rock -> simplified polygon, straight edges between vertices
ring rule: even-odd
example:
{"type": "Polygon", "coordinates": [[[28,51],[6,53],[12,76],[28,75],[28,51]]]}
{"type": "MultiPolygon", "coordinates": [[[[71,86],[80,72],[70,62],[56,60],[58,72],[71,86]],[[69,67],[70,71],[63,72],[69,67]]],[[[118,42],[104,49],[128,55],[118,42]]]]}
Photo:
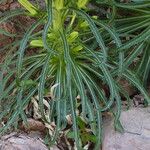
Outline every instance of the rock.
{"type": "Polygon", "coordinates": [[[131,110],[125,111],[122,112],[120,120],[125,130],[125,132],[124,133],[120,133],[116,131],[114,131],[113,125],[113,121],[107,121],[104,125],[105,129],[104,130],[104,139],[103,143],[102,150],[150,150],[150,107],[148,108],[132,108],[131,110]]]}
{"type": "MultiPolygon", "coordinates": [[[[24,134],[12,133],[11,134],[1,137],[0,142],[0,150],[49,150],[46,146],[42,140],[42,139],[35,137],[37,138],[32,138],[29,136],[24,134]]],[[[50,150],[60,150],[55,146],[53,147],[51,147],[50,150]]]]}

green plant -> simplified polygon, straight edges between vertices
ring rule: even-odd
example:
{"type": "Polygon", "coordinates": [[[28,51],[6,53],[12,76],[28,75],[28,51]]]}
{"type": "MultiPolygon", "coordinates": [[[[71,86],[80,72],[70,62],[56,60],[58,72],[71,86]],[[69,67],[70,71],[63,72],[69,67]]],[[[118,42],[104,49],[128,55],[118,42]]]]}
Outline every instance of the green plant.
{"type": "Polygon", "coordinates": [[[121,34],[120,30],[116,32],[115,28],[111,28],[108,21],[102,21],[88,14],[89,9],[86,6],[89,0],[80,0],[76,1],[70,0],[53,0],[55,1],[47,0],[46,3],[46,10],[41,10],[26,0],[19,0],[26,10],[16,10],[11,12],[7,12],[1,17],[0,22],[3,22],[17,15],[25,15],[33,17],[35,19],[35,23],[28,29],[21,40],[18,40],[11,45],[13,45],[12,52],[6,57],[6,61],[0,67],[1,71],[0,78],[0,100],[3,105],[0,120],[7,116],[8,120],[5,126],[0,130],[3,134],[10,126],[17,126],[17,123],[21,118],[26,124],[27,120],[25,110],[31,101],[31,97],[38,95],[38,102],[43,121],[49,124],[54,121],[56,125],[55,133],[51,137],[51,142],[54,143],[58,137],[60,132],[66,128],[67,122],[66,116],[71,114],[73,123],[72,127],[73,137],[75,140],[76,146],[79,150],[87,142],[84,138],[84,134],[88,137],[91,142],[95,142],[95,149],[100,148],[102,133],[102,112],[109,110],[113,112],[114,116],[114,125],[116,129],[121,131],[122,127],[119,121],[121,110],[121,94],[128,98],[128,95],[122,91],[122,87],[118,84],[121,78],[125,78],[138,88],[149,104],[150,100],[149,96],[134,73],[129,68],[129,66],[137,55],[135,54],[143,45],[142,43],[144,39],[149,37],[149,27],[140,35],[134,38],[126,43],[122,44],[119,34],[121,34]],[[50,111],[47,118],[43,102],[44,96],[50,92],[50,88],[55,85],[53,93],[51,93],[52,99],[49,103],[50,107],[50,111]],[[135,45],[136,41],[141,43],[135,51],[127,57],[124,57],[126,50],[135,45]],[[38,52],[31,56],[29,56],[25,53],[32,47],[38,48],[38,52]],[[102,86],[107,86],[110,92],[108,97],[102,86]],[[90,132],[85,132],[84,126],[88,126],[90,132]],[[80,101],[76,100],[78,95],[80,96],[80,101]],[[116,110],[112,106],[116,104],[116,110]],[[39,26],[43,27],[36,31],[39,26]],[[81,131],[84,131],[82,136],[81,131]]]}

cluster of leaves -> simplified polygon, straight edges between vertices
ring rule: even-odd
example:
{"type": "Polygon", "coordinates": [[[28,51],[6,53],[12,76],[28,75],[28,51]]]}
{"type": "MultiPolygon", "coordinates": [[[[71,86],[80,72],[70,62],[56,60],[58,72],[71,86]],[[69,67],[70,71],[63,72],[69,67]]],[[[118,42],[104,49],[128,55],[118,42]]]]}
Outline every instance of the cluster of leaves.
{"type": "MultiPolygon", "coordinates": [[[[112,111],[114,116],[114,123],[115,129],[122,130],[119,120],[121,109],[121,94],[129,100],[128,94],[119,83],[119,79],[126,79],[136,87],[143,95],[148,105],[150,102],[150,98],[143,86],[146,82],[150,69],[150,53],[149,49],[150,27],[149,11],[150,3],[144,1],[140,3],[132,2],[128,4],[119,3],[113,0],[97,1],[99,14],[104,11],[104,15],[102,19],[97,16],[89,15],[92,8],[86,7],[90,0],[45,0],[45,9],[41,9],[27,0],[17,0],[26,9],[19,9],[4,13],[0,19],[0,23],[5,22],[16,16],[21,15],[29,16],[34,18],[35,22],[24,34],[22,38],[1,49],[5,50],[9,48],[11,49],[9,53],[6,57],[4,63],[0,65],[0,100],[1,106],[0,121],[8,116],[8,121],[0,131],[2,133],[6,131],[11,125],[16,126],[19,119],[27,123],[27,118],[25,110],[31,101],[31,97],[38,95],[38,102],[43,121],[49,124],[55,121],[56,127],[51,142],[55,142],[58,137],[60,132],[66,128],[67,124],[66,116],[71,114],[73,124],[72,126],[73,136],[77,148],[81,149],[86,142],[85,137],[90,141],[95,143],[95,149],[100,148],[102,133],[102,113],[105,111],[112,111]],[[45,116],[45,110],[43,102],[44,96],[48,94],[53,84],[55,88],[49,102],[50,107],[49,120],[45,116]],[[31,47],[38,50],[32,57],[25,54],[31,47]],[[110,90],[108,95],[104,89],[104,85],[110,90]],[[105,10],[102,11],[101,8],[109,8],[109,13],[105,10]],[[134,61],[138,58],[136,66],[132,66],[134,61]],[[138,75],[142,77],[142,82],[138,79],[138,75]],[[79,94],[80,100],[76,99],[79,94]],[[86,131],[87,126],[90,130],[86,131]],[[116,105],[115,109],[112,105],[116,105]]],[[[4,34],[10,35],[6,31],[0,30],[4,34]]],[[[91,1],[91,4],[96,3],[91,1]]]]}
{"type": "Polygon", "coordinates": [[[149,30],[150,18],[149,20],[150,11],[149,13],[150,2],[146,0],[139,0],[141,1],[136,0],[132,0],[132,2],[124,3],[119,3],[115,1],[107,1],[103,2],[99,0],[97,0],[97,2],[100,6],[105,4],[105,6],[110,8],[112,9],[112,13],[111,14],[107,14],[111,20],[111,25],[112,23],[114,27],[115,25],[115,29],[119,35],[123,43],[124,42],[129,43],[123,45],[127,45],[121,48],[125,53],[124,53],[126,58],[130,57],[132,53],[133,58],[132,56],[130,60],[130,61],[131,62],[127,64],[127,67],[136,59],[137,64],[131,69],[134,70],[137,75],[141,77],[142,84],[146,87],[147,80],[150,73],[150,64],[149,41],[149,30]],[[139,55],[139,59],[137,59],[138,57],[139,55]],[[137,49],[139,50],[134,50],[137,49]]]}

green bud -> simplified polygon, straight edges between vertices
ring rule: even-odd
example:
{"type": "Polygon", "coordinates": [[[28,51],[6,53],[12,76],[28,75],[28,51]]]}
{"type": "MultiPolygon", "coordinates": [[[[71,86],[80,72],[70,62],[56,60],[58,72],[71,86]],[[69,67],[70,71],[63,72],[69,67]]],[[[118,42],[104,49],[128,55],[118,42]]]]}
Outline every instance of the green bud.
{"type": "Polygon", "coordinates": [[[98,16],[95,15],[91,17],[94,19],[98,19],[98,16]]]}
{"type": "Polygon", "coordinates": [[[80,24],[80,28],[87,28],[89,25],[87,21],[85,21],[80,24]]]}
{"type": "Polygon", "coordinates": [[[63,9],[64,5],[64,0],[55,0],[54,3],[56,9],[59,10],[63,9]]]}
{"type": "Polygon", "coordinates": [[[81,45],[79,45],[73,48],[74,53],[75,52],[81,51],[83,48],[81,45]]]}
{"type": "Polygon", "coordinates": [[[31,4],[28,0],[18,0],[19,3],[27,10],[32,14],[30,15],[34,15],[33,16],[37,14],[37,8],[31,4]]]}
{"type": "Polygon", "coordinates": [[[89,0],[78,0],[77,5],[79,8],[85,8],[85,7],[89,0]]]}
{"type": "Polygon", "coordinates": [[[43,47],[43,41],[41,40],[32,40],[30,43],[31,46],[38,47],[43,47]]]}
{"type": "Polygon", "coordinates": [[[67,39],[69,43],[70,42],[71,43],[76,40],[77,37],[78,39],[79,33],[77,31],[73,31],[68,37],[67,39]]]}

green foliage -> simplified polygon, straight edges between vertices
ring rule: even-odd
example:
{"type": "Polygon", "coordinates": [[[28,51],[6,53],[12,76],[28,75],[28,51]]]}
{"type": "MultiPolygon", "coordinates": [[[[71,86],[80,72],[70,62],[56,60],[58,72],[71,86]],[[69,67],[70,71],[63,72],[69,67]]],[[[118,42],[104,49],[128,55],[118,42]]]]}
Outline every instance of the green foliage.
{"type": "MultiPolygon", "coordinates": [[[[3,65],[0,65],[0,101],[2,105],[2,110],[0,114],[0,121],[6,116],[10,118],[4,127],[0,129],[3,134],[10,126],[14,126],[21,118],[25,123],[27,118],[25,110],[31,101],[31,97],[38,95],[39,99],[38,102],[43,121],[49,124],[52,122],[56,122],[56,128],[51,140],[52,144],[58,138],[60,131],[65,129],[67,124],[66,116],[71,114],[73,123],[72,130],[68,136],[75,139],[77,149],[80,149],[86,144],[87,140],[95,143],[95,149],[100,148],[102,133],[102,112],[107,111],[113,111],[114,117],[114,123],[116,130],[122,131],[122,127],[119,120],[121,109],[121,94],[128,98],[127,94],[122,92],[122,88],[118,81],[125,78],[135,86],[144,96],[147,103],[150,103],[149,95],[143,87],[142,82],[138,79],[138,75],[142,76],[142,81],[146,84],[150,68],[149,45],[150,31],[149,22],[150,24],[149,14],[147,8],[150,4],[149,2],[145,2],[136,4],[124,4],[113,1],[99,1],[100,5],[104,6],[112,7],[114,11],[112,17],[107,17],[103,20],[89,15],[90,10],[87,6],[88,0],[80,1],[65,0],[57,1],[46,0],[46,9],[44,11],[25,0],[18,0],[24,6],[25,10],[15,10],[2,15],[0,22],[6,21],[10,18],[22,14],[34,17],[35,22],[24,34],[22,39],[17,41],[12,48],[12,52],[7,57],[3,65]],[[46,112],[43,101],[44,97],[53,85],[56,85],[50,105],[50,121],[45,116],[46,112]],[[126,9],[134,13],[133,17],[123,18],[121,12],[126,9]],[[136,70],[130,66],[139,55],[142,57],[142,60],[137,66],[136,70]],[[38,52],[32,56],[28,56],[26,52],[29,48],[38,48],[38,52]],[[109,96],[105,93],[104,86],[108,87],[110,92],[109,96]],[[35,29],[40,26],[44,27],[37,31],[35,29]],[[80,95],[80,101],[76,100],[78,95],[80,95]],[[113,107],[114,103],[117,107],[114,111],[113,107]],[[85,129],[88,124],[89,132],[85,129]],[[130,40],[123,40],[127,38],[130,40]]],[[[0,30],[0,32],[8,36],[13,36],[5,31],[0,30]]]]}

